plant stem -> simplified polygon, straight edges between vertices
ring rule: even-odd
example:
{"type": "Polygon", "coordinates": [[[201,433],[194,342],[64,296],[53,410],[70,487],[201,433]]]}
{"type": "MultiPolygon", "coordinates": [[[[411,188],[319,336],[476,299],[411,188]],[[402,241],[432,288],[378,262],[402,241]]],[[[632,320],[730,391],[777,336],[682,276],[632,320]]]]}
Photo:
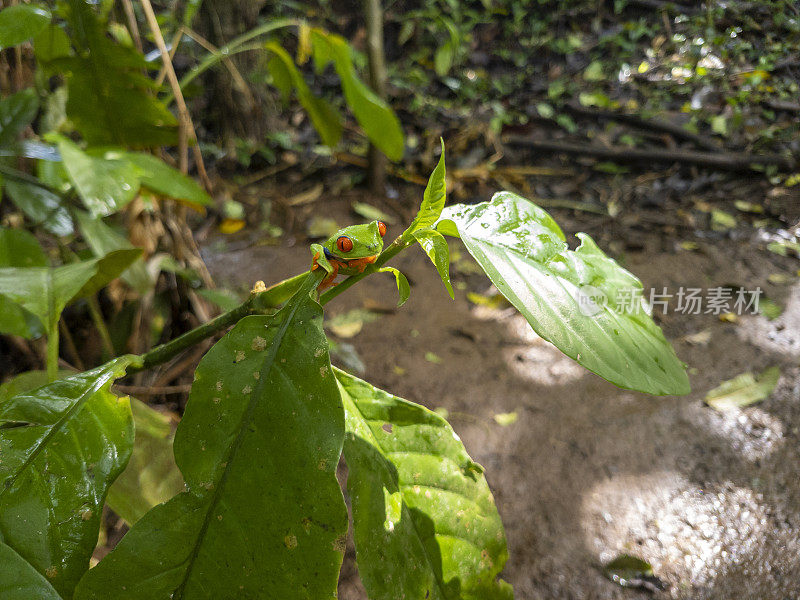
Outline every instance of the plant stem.
{"type": "MultiPolygon", "coordinates": [[[[169,360],[181,352],[220,331],[234,324],[244,317],[254,314],[264,314],[286,301],[297,291],[309,275],[309,272],[304,272],[272,286],[265,291],[251,294],[247,300],[232,310],[222,314],[201,326],[190,331],[166,343],[161,345],[142,355],[142,363],[140,367],[132,366],[128,368],[128,374],[152,368],[169,360]]],[[[323,273],[319,272],[311,275],[321,279],[323,273]]]]}
{"type": "Polygon", "coordinates": [[[46,363],[46,369],[48,382],[52,382],[56,380],[58,371],[59,345],[59,330],[58,323],[60,319],[56,319],[48,329],[46,363]]]}
{"type": "MultiPolygon", "coordinates": [[[[313,277],[317,282],[323,278],[324,272],[321,268],[316,271],[305,272],[280,282],[262,292],[252,293],[248,299],[239,306],[184,334],[141,355],[142,361],[141,366],[132,366],[127,369],[129,374],[152,368],[169,360],[181,352],[237,322],[244,317],[255,314],[263,314],[285,302],[299,290],[308,277],[313,277]]],[[[363,273],[349,277],[339,285],[320,296],[320,304],[325,304],[367,276],[375,272],[401,251],[413,243],[414,239],[411,235],[399,237],[382,252],[374,264],[369,266],[363,273]]]]}
{"type": "Polygon", "coordinates": [[[112,340],[108,329],[103,318],[99,303],[95,294],[87,298],[87,301],[91,317],[97,329],[104,347],[110,358],[115,357],[115,352],[112,340]]]}

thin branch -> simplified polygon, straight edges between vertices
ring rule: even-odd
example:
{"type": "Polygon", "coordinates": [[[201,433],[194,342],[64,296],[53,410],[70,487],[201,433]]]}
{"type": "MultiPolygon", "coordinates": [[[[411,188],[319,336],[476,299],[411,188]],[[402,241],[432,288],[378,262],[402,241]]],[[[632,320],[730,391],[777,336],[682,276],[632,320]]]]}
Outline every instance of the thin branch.
{"type": "Polygon", "coordinates": [[[552,141],[541,141],[522,136],[510,135],[504,139],[505,144],[551,153],[559,153],[588,156],[624,163],[639,162],[660,162],[688,164],[720,170],[738,170],[747,169],[755,165],[772,165],[787,171],[794,169],[798,163],[797,159],[775,154],[763,155],[755,155],[739,153],[726,153],[722,152],[710,153],[694,152],[678,150],[626,148],[617,146],[606,147],[590,144],[581,144],[552,141]]]}
{"type": "MultiPolygon", "coordinates": [[[[178,49],[183,33],[182,29],[180,27],[175,33],[171,41],[169,52],[170,60],[172,61],[178,49]]],[[[158,88],[160,88],[166,76],[167,69],[166,64],[162,64],[162,68],[160,69],[155,81],[158,88]]]]}
{"type": "Polygon", "coordinates": [[[114,384],[114,390],[123,394],[135,396],[135,397],[142,396],[164,395],[175,394],[184,394],[191,391],[192,384],[183,384],[157,387],[153,386],[121,385],[114,384]]]}
{"type": "MultiPolygon", "coordinates": [[[[364,0],[367,38],[367,52],[369,69],[370,87],[381,100],[386,100],[386,85],[387,75],[385,63],[383,36],[383,12],[381,6],[381,0],[364,0]]],[[[371,191],[381,195],[385,194],[387,158],[370,140],[368,152],[369,160],[368,178],[371,191]]]]}
{"type": "Polygon", "coordinates": [[[143,51],[143,47],[134,10],[131,0],[121,0],[126,17],[128,28],[136,48],[140,53],[143,51]]]}
{"type": "MultiPolygon", "coordinates": [[[[223,60],[223,62],[229,71],[234,85],[245,98],[247,103],[253,108],[256,102],[248,85],[233,61],[230,56],[226,56],[223,60]]],[[[191,38],[206,50],[212,53],[218,53],[219,49],[199,34],[188,27],[182,25],[181,31],[191,38]]]]}
{"type": "Polygon", "coordinates": [[[575,115],[602,120],[612,120],[645,130],[667,133],[677,140],[683,140],[691,142],[700,148],[713,151],[720,151],[720,145],[713,140],[687,131],[680,126],[669,122],[657,119],[646,119],[634,114],[581,107],[567,104],[566,109],[575,115]]]}
{"type": "Polygon", "coordinates": [[[197,138],[194,126],[184,98],[180,88],[180,83],[175,72],[172,62],[154,12],[150,0],[141,0],[145,16],[167,71],[167,78],[175,98],[179,115],[180,131],[179,143],[180,157],[180,168],[183,173],[188,173],[188,145],[190,141],[194,143],[193,152],[200,177],[207,189],[210,189],[210,183],[197,142],[197,138]]]}

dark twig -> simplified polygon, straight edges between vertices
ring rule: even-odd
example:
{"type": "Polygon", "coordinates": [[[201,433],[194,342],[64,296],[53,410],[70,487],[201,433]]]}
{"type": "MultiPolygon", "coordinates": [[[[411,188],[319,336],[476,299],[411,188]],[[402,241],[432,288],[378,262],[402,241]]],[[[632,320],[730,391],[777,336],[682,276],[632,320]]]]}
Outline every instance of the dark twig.
{"type": "Polygon", "coordinates": [[[646,119],[634,114],[581,107],[568,104],[565,108],[575,115],[602,120],[611,120],[645,130],[667,133],[677,140],[682,140],[690,142],[703,149],[714,151],[720,151],[720,145],[713,140],[687,131],[680,126],[669,122],[657,119],[646,119]]]}
{"type": "Polygon", "coordinates": [[[506,144],[551,153],[559,153],[588,156],[624,163],[639,162],[655,162],[688,164],[722,170],[740,170],[749,168],[755,165],[774,166],[787,171],[797,168],[798,160],[781,155],[772,154],[766,155],[756,155],[724,152],[708,153],[677,150],[629,148],[616,146],[606,147],[598,145],[536,140],[525,136],[510,135],[503,139],[506,144]]]}

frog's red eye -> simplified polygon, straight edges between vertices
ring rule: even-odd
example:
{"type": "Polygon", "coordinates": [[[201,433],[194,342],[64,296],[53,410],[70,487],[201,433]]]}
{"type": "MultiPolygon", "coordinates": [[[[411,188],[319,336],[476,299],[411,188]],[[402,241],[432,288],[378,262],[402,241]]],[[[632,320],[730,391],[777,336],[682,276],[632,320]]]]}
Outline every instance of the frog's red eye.
{"type": "Polygon", "coordinates": [[[377,223],[379,231],[381,237],[385,236],[387,229],[387,228],[386,224],[382,221],[378,220],[377,223]]]}
{"type": "Polygon", "coordinates": [[[349,237],[345,236],[341,236],[337,238],[336,243],[337,248],[342,252],[350,252],[353,248],[353,241],[349,237]]]}

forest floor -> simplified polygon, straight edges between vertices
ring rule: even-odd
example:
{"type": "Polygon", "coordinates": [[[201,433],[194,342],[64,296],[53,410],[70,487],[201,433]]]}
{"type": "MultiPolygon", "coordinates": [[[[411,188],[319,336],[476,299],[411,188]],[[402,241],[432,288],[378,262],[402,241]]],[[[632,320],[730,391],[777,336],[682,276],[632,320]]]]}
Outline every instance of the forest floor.
{"type": "MultiPolygon", "coordinates": [[[[468,292],[491,297],[490,281],[470,267],[471,259],[459,244],[451,244],[456,299],[451,301],[427,258],[415,248],[404,253],[395,262],[412,282],[411,299],[395,311],[396,292],[392,278],[372,277],[331,303],[325,313],[329,325],[338,315],[346,325],[329,332],[334,342],[351,345],[363,364],[363,375],[377,386],[446,414],[474,459],[484,466],[507,531],[510,557],[503,576],[514,585],[518,599],[572,598],[577,599],[645,598],[651,594],[619,587],[603,577],[601,565],[623,552],[648,560],[667,587],[654,598],[780,599],[800,596],[800,373],[800,285],[794,277],[798,260],[765,251],[768,233],[747,223],[719,233],[688,217],[709,212],[703,202],[763,201],[768,211],[796,221],[800,204],[795,194],[784,197],[758,178],[732,177],[694,196],[672,194],[664,203],[611,217],[564,209],[551,210],[567,234],[585,230],[612,256],[642,280],[646,290],[723,287],[761,288],[784,312],[772,321],[761,315],[744,315],[729,323],[713,314],[676,314],[674,297],[666,315],[656,308],[656,319],[690,370],[693,393],[684,397],[653,397],[616,388],[570,360],[536,335],[514,308],[471,303],[468,292]],[[704,393],[743,371],[759,372],[770,366],[781,367],[781,379],[770,399],[748,408],[719,413],[703,403],[704,393]],[[373,317],[353,328],[353,309],[367,309],[373,317]],[[517,413],[514,423],[499,425],[496,414],[517,413]]],[[[294,208],[282,245],[264,245],[261,234],[251,229],[206,241],[202,254],[218,284],[245,289],[260,278],[272,283],[308,267],[305,227],[320,212],[342,224],[360,221],[350,211],[351,201],[364,201],[364,193],[353,191],[294,208]]],[[[366,599],[355,572],[351,542],[340,586],[340,599],[366,599]]],[[[408,184],[390,204],[374,198],[370,201],[391,214],[392,207],[414,206],[422,189],[408,184]]],[[[663,173],[638,192],[656,198],[663,191],[663,173]]],[[[565,177],[546,186],[569,186],[571,178],[565,177]]],[[[273,188],[262,192],[274,198],[282,192],[273,188]]],[[[388,235],[402,231],[398,222],[388,235]]]]}

